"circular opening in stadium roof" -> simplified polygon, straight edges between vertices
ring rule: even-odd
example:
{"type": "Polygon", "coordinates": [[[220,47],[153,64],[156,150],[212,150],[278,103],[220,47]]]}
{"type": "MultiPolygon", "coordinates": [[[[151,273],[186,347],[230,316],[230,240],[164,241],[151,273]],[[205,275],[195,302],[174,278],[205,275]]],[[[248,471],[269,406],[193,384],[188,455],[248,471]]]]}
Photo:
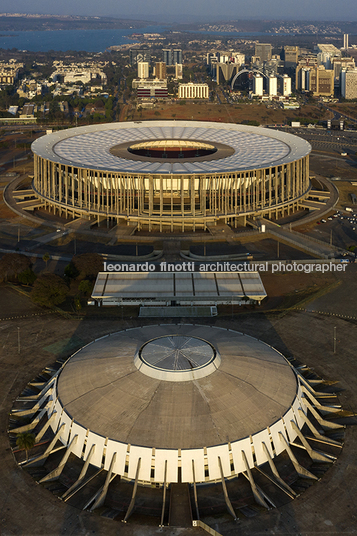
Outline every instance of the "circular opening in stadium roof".
{"type": "Polygon", "coordinates": [[[132,154],[139,156],[167,159],[168,158],[193,158],[212,155],[217,151],[217,148],[213,145],[204,142],[184,140],[165,139],[163,140],[146,141],[129,146],[127,150],[132,154]]]}
{"type": "Polygon", "coordinates": [[[186,381],[207,376],[216,370],[220,363],[220,359],[216,351],[212,345],[203,339],[178,335],[170,335],[157,338],[149,341],[142,346],[134,360],[135,364],[139,370],[148,376],[168,381],[186,381]]]}

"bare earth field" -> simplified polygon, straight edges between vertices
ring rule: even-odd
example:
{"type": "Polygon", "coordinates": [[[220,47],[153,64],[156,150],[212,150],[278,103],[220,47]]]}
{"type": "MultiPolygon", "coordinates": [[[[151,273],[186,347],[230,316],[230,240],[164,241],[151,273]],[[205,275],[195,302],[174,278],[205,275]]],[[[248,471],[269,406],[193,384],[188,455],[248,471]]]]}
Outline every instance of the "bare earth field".
{"type": "Polygon", "coordinates": [[[330,117],[331,113],[327,111],[323,111],[317,106],[307,105],[302,108],[297,110],[269,109],[263,104],[251,103],[253,104],[241,104],[233,105],[210,103],[202,101],[194,101],[186,100],[183,106],[178,99],[176,102],[161,103],[152,109],[131,110],[127,116],[128,120],[151,120],[156,119],[195,120],[242,123],[244,121],[257,121],[261,124],[281,124],[296,120],[303,117],[317,119],[326,119],[330,117]]]}

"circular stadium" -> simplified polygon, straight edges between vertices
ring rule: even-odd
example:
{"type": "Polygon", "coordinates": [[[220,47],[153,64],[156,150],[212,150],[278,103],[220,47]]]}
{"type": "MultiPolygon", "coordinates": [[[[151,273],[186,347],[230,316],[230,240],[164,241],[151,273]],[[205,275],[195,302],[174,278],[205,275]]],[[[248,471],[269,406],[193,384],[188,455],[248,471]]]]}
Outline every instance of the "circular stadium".
{"type": "Polygon", "coordinates": [[[204,229],[221,221],[234,227],[245,225],[247,217],[263,216],[277,219],[295,211],[310,189],[309,162],[310,144],[297,136],[270,129],[243,125],[193,121],[145,121],[141,122],[113,123],[73,128],[42,136],[31,145],[35,158],[33,187],[36,195],[61,216],[86,218],[99,221],[104,218],[115,223],[136,224],[138,229],[152,230],[154,226],[173,231],[204,229]]]}

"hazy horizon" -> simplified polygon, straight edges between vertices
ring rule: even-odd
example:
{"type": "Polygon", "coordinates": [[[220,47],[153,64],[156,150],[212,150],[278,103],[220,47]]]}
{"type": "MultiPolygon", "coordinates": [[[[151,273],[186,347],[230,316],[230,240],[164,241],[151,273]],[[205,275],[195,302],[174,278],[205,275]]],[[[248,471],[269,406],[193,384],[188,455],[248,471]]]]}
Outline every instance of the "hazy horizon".
{"type": "Polygon", "coordinates": [[[357,21],[357,0],[316,0],[312,2],[308,0],[273,0],[269,3],[264,0],[252,0],[248,3],[242,0],[222,0],[218,3],[213,0],[181,0],[179,4],[168,0],[133,0],[129,2],[121,0],[102,0],[99,10],[97,0],[63,0],[60,4],[54,0],[33,0],[29,6],[28,0],[3,0],[1,13],[14,13],[56,15],[104,16],[126,19],[133,19],[151,22],[169,23],[176,22],[199,22],[203,23],[224,22],[242,20],[285,20],[301,22],[308,21],[331,22],[357,21]]]}

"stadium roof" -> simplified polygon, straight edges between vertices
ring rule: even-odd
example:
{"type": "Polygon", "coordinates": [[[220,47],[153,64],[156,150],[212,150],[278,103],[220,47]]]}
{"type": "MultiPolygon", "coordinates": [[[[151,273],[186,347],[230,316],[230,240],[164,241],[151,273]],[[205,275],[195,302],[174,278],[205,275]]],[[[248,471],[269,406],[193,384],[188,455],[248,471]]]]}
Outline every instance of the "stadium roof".
{"type": "Polygon", "coordinates": [[[33,152],[46,159],[66,165],[98,170],[123,173],[188,174],[220,173],[255,169],[263,167],[282,165],[303,158],[311,152],[311,144],[296,136],[274,130],[243,125],[193,121],[146,121],[144,122],[110,123],[73,128],[49,134],[38,139],[32,145],[33,152]],[[161,158],[134,157],[126,150],[130,143],[159,140],[190,140],[222,146],[215,155],[196,158],[179,159],[175,162],[168,162],[161,158]],[[112,148],[124,147],[119,156],[112,153],[112,148]],[[228,154],[222,147],[231,148],[228,154]]]}

